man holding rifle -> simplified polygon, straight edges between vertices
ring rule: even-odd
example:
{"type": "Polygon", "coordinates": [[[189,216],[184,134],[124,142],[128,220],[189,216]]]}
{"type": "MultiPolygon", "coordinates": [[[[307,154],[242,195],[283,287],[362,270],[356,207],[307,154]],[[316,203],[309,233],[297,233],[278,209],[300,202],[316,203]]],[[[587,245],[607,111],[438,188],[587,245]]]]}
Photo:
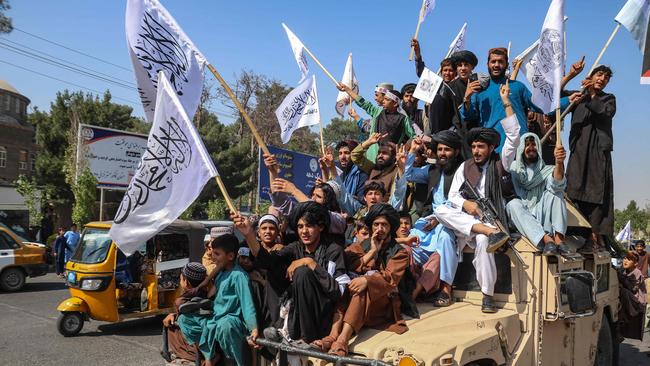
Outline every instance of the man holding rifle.
{"type": "Polygon", "coordinates": [[[461,254],[465,245],[469,245],[475,249],[473,264],[476,269],[476,274],[483,296],[482,312],[493,313],[497,311],[493,298],[496,275],[494,252],[508,240],[508,219],[505,206],[506,200],[515,197],[509,173],[504,167],[510,166],[515,157],[515,152],[519,142],[520,126],[509,99],[509,83],[507,82],[500,87],[500,95],[507,117],[499,121],[505,133],[506,139],[500,155],[494,151],[500,143],[500,134],[492,128],[474,128],[468,132],[467,139],[472,149],[472,157],[460,165],[454,176],[449,193],[449,203],[438,207],[435,212],[440,223],[455,231],[458,247],[461,254]],[[461,188],[465,182],[466,188],[478,195],[479,200],[468,199],[469,195],[463,196],[461,188]]]}

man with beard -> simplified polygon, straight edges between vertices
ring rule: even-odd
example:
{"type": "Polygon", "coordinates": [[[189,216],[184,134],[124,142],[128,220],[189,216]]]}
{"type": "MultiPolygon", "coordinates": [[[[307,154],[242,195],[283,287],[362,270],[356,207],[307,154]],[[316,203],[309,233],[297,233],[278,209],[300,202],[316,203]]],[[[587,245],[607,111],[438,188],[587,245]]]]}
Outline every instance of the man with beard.
{"type": "Polygon", "coordinates": [[[614,220],[613,189],[613,180],[611,154],[613,147],[612,120],[616,112],[616,100],[615,95],[603,92],[612,75],[612,70],[608,66],[601,65],[596,67],[582,84],[586,90],[585,94],[577,92],[570,95],[570,101],[578,103],[572,114],[569,144],[571,153],[567,169],[567,194],[589,221],[592,228],[592,242],[596,248],[604,246],[603,236],[612,236],[614,220]]]}
{"type": "MultiPolygon", "coordinates": [[[[381,141],[391,142],[399,145],[415,135],[410,118],[398,111],[402,97],[400,92],[393,90],[388,90],[384,94],[382,107],[376,107],[361,97],[347,85],[340,83],[338,89],[345,92],[363,109],[371,116],[372,120],[370,130],[370,134],[379,133],[381,137],[381,141]]],[[[366,147],[366,157],[372,162],[376,161],[379,147],[373,144],[366,147]]],[[[354,159],[354,151],[353,154],[353,163],[359,165],[354,159]]]]}
{"type": "MultiPolygon", "coordinates": [[[[490,75],[490,79],[487,87],[483,89],[479,80],[471,81],[467,86],[464,96],[461,117],[470,124],[475,124],[487,128],[493,128],[499,132],[502,144],[506,141],[506,134],[499,122],[506,117],[505,106],[500,99],[500,89],[507,81],[506,72],[508,65],[507,48],[491,48],[488,53],[488,60],[487,64],[490,75]]],[[[521,134],[527,132],[527,111],[542,112],[539,108],[532,103],[531,98],[532,94],[524,84],[515,80],[509,80],[509,87],[511,95],[509,102],[519,122],[521,134]]],[[[499,145],[496,151],[500,152],[503,145],[499,145]]]]}
{"type": "Polygon", "coordinates": [[[412,123],[414,131],[419,130],[421,134],[424,129],[424,117],[423,110],[418,108],[418,104],[419,100],[413,96],[413,94],[416,88],[417,84],[413,83],[408,83],[403,86],[401,90],[402,98],[402,108],[406,113],[412,123]]]}
{"type": "MultiPolygon", "coordinates": [[[[284,288],[286,302],[282,305],[289,308],[284,327],[280,331],[284,337],[294,340],[302,340],[308,343],[323,337],[330,331],[332,317],[341,294],[340,280],[347,276],[342,246],[330,242],[326,239],[329,223],[328,210],[322,205],[312,201],[299,203],[291,215],[290,226],[297,233],[299,240],[288,245],[278,251],[267,251],[256,239],[248,218],[237,213],[231,216],[236,227],[244,236],[258,266],[266,270],[269,275],[268,280],[274,288],[284,288]]],[[[264,331],[265,337],[272,336],[277,340],[277,334],[274,330],[264,331]]]]}
{"type": "Polygon", "coordinates": [[[382,182],[385,188],[388,193],[392,192],[393,185],[398,171],[398,167],[396,163],[397,148],[395,144],[388,141],[383,141],[389,134],[376,132],[371,134],[369,138],[352,150],[351,155],[352,162],[360,169],[364,172],[368,174],[368,180],[374,180],[382,182]],[[375,160],[368,158],[369,149],[375,147],[377,151],[375,160]]]}
{"type": "Polygon", "coordinates": [[[455,174],[448,195],[448,204],[438,206],[435,212],[438,222],[453,230],[457,238],[458,252],[462,253],[466,244],[475,249],[473,264],[476,269],[476,276],[483,295],[482,312],[492,313],[497,311],[493,298],[496,275],[496,266],[493,252],[508,241],[509,235],[491,224],[481,222],[477,203],[464,198],[461,193],[461,186],[465,182],[473,187],[480,196],[489,199],[496,210],[497,215],[506,231],[509,225],[505,206],[507,199],[514,197],[514,190],[505,167],[511,165],[515,157],[516,148],[519,144],[519,135],[520,125],[510,103],[508,83],[501,86],[500,94],[507,116],[501,122],[502,129],[506,132],[506,140],[500,155],[494,151],[500,142],[500,134],[493,129],[487,128],[474,128],[468,132],[467,141],[471,146],[473,156],[461,164],[455,174]]]}
{"type": "MultiPolygon", "coordinates": [[[[435,214],[431,214],[416,221],[413,232],[419,237],[420,246],[412,249],[412,261],[422,268],[420,277],[413,295],[415,299],[421,292],[428,293],[435,287],[434,279],[439,278],[441,290],[434,300],[434,305],[440,307],[451,305],[452,285],[458,264],[458,259],[455,241],[455,236],[452,230],[440,224],[435,214]],[[433,253],[438,253],[439,259],[433,257],[433,253]],[[426,272],[439,271],[431,275],[426,272]]],[[[413,141],[407,162],[405,176],[408,181],[428,184],[428,201],[432,201],[432,211],[446,202],[456,170],[462,162],[460,155],[462,141],[460,136],[454,131],[444,130],[431,137],[436,145],[436,164],[417,168],[413,166],[414,156],[413,152],[423,143],[418,137],[413,141]]]]}
{"type": "Polygon", "coordinates": [[[363,197],[364,183],[368,178],[368,174],[363,171],[351,161],[351,151],[358,146],[358,142],[354,140],[343,140],[337,144],[335,148],[338,153],[338,160],[341,172],[339,173],[334,163],[331,149],[329,146],[324,157],[320,159],[324,180],[336,179],[340,175],[340,181],[344,189],[357,200],[362,201],[363,197]]]}
{"type": "Polygon", "coordinates": [[[525,236],[542,251],[544,255],[568,254],[569,248],[564,242],[567,225],[567,214],[566,203],[564,199],[564,190],[566,186],[566,180],[564,174],[564,161],[566,157],[566,153],[562,145],[557,145],[554,150],[555,160],[555,165],[546,165],[540,155],[539,150],[542,146],[537,135],[529,132],[522,135],[515,160],[510,167],[506,167],[510,172],[514,188],[518,197],[509,201],[506,207],[510,217],[519,232],[525,236]]]}
{"type": "Polygon", "coordinates": [[[349,340],[365,326],[392,331],[398,334],[406,332],[408,328],[400,313],[404,313],[413,317],[418,317],[417,308],[409,295],[414,283],[409,268],[409,258],[407,253],[395,240],[399,220],[397,211],[388,204],[380,203],[373,206],[365,217],[365,222],[371,231],[371,238],[360,243],[354,243],[346,249],[346,255],[349,265],[349,269],[357,275],[349,284],[340,304],[329,335],[312,344],[322,351],[341,356],[347,355],[349,340]]]}

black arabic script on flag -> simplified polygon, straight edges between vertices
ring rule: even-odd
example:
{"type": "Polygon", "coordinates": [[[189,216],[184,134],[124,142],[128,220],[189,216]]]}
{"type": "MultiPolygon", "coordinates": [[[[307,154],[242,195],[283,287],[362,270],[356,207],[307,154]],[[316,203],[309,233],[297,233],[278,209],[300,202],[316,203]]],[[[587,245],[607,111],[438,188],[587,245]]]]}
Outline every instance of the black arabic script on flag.
{"type": "Polygon", "coordinates": [[[187,74],[190,68],[190,62],[181,45],[176,38],[175,35],[168,30],[165,25],[159,22],[148,12],[144,12],[144,16],[140,26],[141,30],[138,34],[137,42],[133,47],[137,58],[146,71],[154,86],[157,88],[157,77],[159,71],[164,70],[166,73],[173,88],[179,96],[183,95],[183,87],[189,81],[187,74]]]}
{"type": "Polygon", "coordinates": [[[547,75],[562,65],[563,57],[562,49],[563,45],[562,36],[559,31],[552,29],[545,29],[542,34],[536,55],[531,60],[531,64],[533,68],[532,84],[534,88],[540,91],[541,95],[550,101],[554,99],[553,90],[553,86],[547,79],[547,75]]]}
{"type": "Polygon", "coordinates": [[[117,225],[124,222],[137,207],[145,205],[149,200],[151,192],[160,192],[166,190],[173,181],[174,176],[189,166],[192,158],[192,147],[185,133],[180,127],[175,118],[171,117],[157,132],[153,132],[148,141],[147,148],[142,159],[116,214],[114,221],[117,225]]]}

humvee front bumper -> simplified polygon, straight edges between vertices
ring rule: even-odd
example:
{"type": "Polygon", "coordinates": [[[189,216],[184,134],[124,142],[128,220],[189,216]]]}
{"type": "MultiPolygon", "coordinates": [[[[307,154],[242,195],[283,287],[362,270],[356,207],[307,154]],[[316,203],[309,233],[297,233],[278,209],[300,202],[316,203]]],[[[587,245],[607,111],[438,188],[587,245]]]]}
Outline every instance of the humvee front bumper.
{"type": "Polygon", "coordinates": [[[373,366],[394,366],[385,362],[377,360],[363,358],[343,357],[325,353],[312,349],[307,349],[295,346],[288,343],[280,343],[261,338],[257,338],[256,343],[262,346],[276,349],[281,352],[315,358],[334,363],[335,366],[346,365],[373,366]]]}

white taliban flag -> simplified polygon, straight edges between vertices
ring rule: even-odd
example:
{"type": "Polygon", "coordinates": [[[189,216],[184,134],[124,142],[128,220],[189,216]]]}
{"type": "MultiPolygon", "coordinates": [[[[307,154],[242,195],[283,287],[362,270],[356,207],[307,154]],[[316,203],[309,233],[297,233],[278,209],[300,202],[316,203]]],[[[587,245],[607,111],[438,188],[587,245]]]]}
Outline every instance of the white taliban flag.
{"type": "Polygon", "coordinates": [[[301,82],[306,78],[309,71],[309,68],[307,63],[307,59],[304,52],[304,45],[296,35],[282,22],[282,25],[286,32],[288,38],[297,63],[302,75],[300,81],[301,82]]]}
{"type": "Polygon", "coordinates": [[[467,24],[466,21],[457,35],[451,43],[449,47],[449,51],[448,52],[447,57],[451,56],[454,53],[463,50],[465,50],[465,44],[467,24]]]}
{"type": "Polygon", "coordinates": [[[643,57],[641,77],[641,84],[650,84],[650,0],[628,0],[616,17],[615,20],[625,27],[632,35],[638,45],[643,57]]]}
{"type": "Polygon", "coordinates": [[[560,107],[560,101],[561,83],[563,75],[564,65],[564,0],[552,0],[543,25],[536,53],[533,56],[531,61],[532,71],[532,100],[544,113],[548,113],[560,107]]]}
{"type": "Polygon", "coordinates": [[[185,211],[198,196],[209,179],[219,175],[198,133],[184,109],[175,89],[164,72],[159,73],[155,115],[148,139],[147,146],[139,166],[131,180],[116,214],[109,235],[126,255],[130,255],[143,243],[161,231],[185,211]]]}
{"type": "MultiPolygon", "coordinates": [[[[350,53],[347,60],[341,81],[341,83],[345,84],[357,93],[358,93],[359,89],[358,81],[354,72],[352,61],[352,53],[350,53]]],[[[345,107],[351,103],[351,99],[347,93],[339,91],[336,101],[336,110],[339,115],[344,116],[345,107]]]]}
{"type": "Polygon", "coordinates": [[[621,242],[630,241],[631,237],[631,221],[628,221],[623,229],[616,235],[615,239],[619,242],[621,242]]]}
{"type": "Polygon", "coordinates": [[[319,105],[318,101],[315,76],[313,75],[309,78],[307,78],[287,95],[281,104],[276,110],[275,113],[279,123],[281,131],[281,141],[285,144],[289,141],[293,132],[297,129],[302,127],[314,125],[319,123],[320,119],[319,105]]]}
{"type": "Polygon", "coordinates": [[[423,4],[421,16],[421,21],[423,22],[428,14],[434,9],[436,4],[435,0],[423,0],[423,4]]]}
{"type": "MultiPolygon", "coordinates": [[[[531,63],[533,56],[536,54],[539,43],[539,39],[538,39],[526,49],[522,53],[515,57],[515,61],[522,60],[522,65],[520,70],[522,70],[530,85],[532,85],[533,75],[534,69],[531,63]]],[[[564,22],[568,21],[568,17],[564,16],[564,22]]]]}
{"type": "Polygon", "coordinates": [[[156,0],[128,0],[127,4],[125,24],[127,43],[136,78],[140,96],[148,121],[153,122],[156,103],[158,72],[164,70],[168,76],[171,85],[191,120],[199,105],[203,84],[203,69],[207,61],[201,53],[178,25],[169,12],[156,0]]]}
{"type": "Polygon", "coordinates": [[[421,75],[413,94],[414,97],[427,103],[432,103],[433,100],[439,89],[442,84],[443,80],[438,74],[432,71],[425,67],[421,75]]]}
{"type": "Polygon", "coordinates": [[[632,35],[642,53],[646,50],[647,44],[646,45],[647,40],[648,24],[650,20],[650,0],[628,0],[616,17],[615,20],[627,29],[632,35]]]}

